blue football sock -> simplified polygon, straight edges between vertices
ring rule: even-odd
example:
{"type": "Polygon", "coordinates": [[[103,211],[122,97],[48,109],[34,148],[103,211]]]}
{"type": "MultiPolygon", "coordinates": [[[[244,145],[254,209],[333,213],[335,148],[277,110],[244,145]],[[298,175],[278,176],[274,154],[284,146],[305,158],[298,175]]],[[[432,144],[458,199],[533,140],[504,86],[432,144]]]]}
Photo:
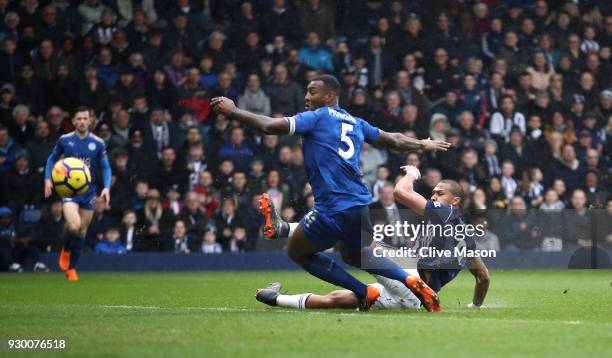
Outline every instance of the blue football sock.
{"type": "Polygon", "coordinates": [[[83,246],[84,246],[85,240],[84,238],[73,236],[72,245],[70,249],[70,262],[69,269],[73,269],[77,267],[76,266],[79,260],[83,246]]]}
{"type": "Polygon", "coordinates": [[[66,231],[64,235],[63,250],[69,252],[70,252],[73,242],[76,237],[77,236],[73,234],[67,231],[66,231]]]}
{"type": "Polygon", "coordinates": [[[406,284],[406,279],[409,275],[408,273],[393,261],[385,257],[377,257],[373,254],[373,250],[368,247],[362,249],[362,260],[365,267],[363,268],[366,272],[399,281],[406,284]]]}
{"type": "Polygon", "coordinates": [[[349,290],[355,293],[359,299],[366,296],[367,292],[367,286],[350,274],[339,265],[330,257],[322,253],[316,253],[313,257],[302,264],[302,267],[311,274],[325,281],[349,290]]]}

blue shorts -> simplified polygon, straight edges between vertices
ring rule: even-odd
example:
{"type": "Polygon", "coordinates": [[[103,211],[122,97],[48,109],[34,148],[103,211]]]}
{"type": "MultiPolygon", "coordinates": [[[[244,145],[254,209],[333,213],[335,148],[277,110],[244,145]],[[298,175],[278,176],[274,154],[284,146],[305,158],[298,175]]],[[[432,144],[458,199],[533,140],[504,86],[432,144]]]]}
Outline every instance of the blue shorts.
{"type": "Polygon", "coordinates": [[[92,186],[86,193],[80,196],[71,198],[62,198],[62,203],[66,203],[70,202],[78,204],[80,209],[87,210],[94,210],[94,202],[96,198],[96,188],[92,186]]]}
{"type": "MultiPolygon", "coordinates": [[[[451,281],[458,275],[461,270],[459,269],[430,269],[430,281],[426,284],[436,292],[440,292],[441,288],[451,281]]],[[[418,269],[420,277],[424,279],[426,277],[422,270],[418,269]]]]}
{"type": "Polygon", "coordinates": [[[368,245],[372,237],[372,229],[368,206],[356,206],[334,214],[328,214],[321,212],[314,208],[309,211],[300,221],[300,225],[309,241],[315,245],[321,250],[324,250],[332,247],[339,241],[343,243],[348,249],[357,249],[368,245]]]}

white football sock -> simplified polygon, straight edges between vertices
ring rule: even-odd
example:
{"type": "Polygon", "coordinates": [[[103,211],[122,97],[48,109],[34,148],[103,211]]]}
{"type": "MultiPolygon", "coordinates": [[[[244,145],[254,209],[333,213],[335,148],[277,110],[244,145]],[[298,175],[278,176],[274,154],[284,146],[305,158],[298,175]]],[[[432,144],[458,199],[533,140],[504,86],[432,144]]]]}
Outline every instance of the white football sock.
{"type": "Polygon", "coordinates": [[[294,295],[279,295],[276,300],[277,305],[281,307],[289,308],[302,309],[306,309],[306,301],[311,294],[312,293],[304,293],[306,294],[294,295]]]}
{"type": "Polygon", "coordinates": [[[289,227],[289,230],[288,237],[291,237],[296,228],[298,227],[299,223],[288,223],[289,227]]]}

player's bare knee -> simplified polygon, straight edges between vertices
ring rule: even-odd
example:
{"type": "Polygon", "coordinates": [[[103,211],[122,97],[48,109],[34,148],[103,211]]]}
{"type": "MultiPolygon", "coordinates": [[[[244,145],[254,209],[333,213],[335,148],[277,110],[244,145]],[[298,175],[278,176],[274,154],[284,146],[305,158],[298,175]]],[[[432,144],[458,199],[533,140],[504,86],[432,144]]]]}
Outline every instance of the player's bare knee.
{"type": "Polygon", "coordinates": [[[81,228],[80,221],[75,221],[77,222],[72,221],[74,222],[68,222],[67,225],[67,230],[72,234],[78,235],[80,234],[81,228]]]}

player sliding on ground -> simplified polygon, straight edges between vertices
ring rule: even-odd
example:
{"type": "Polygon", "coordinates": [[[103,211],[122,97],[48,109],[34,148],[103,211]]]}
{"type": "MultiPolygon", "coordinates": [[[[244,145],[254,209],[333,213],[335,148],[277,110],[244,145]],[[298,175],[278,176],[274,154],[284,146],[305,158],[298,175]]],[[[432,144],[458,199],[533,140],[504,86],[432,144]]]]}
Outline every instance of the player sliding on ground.
{"type": "Polygon", "coordinates": [[[78,197],[62,199],[64,216],[66,220],[67,231],[65,235],[63,246],[60,253],[59,264],[60,269],[65,272],[67,279],[71,281],[78,281],[76,266],[85,240],[85,236],[93,215],[93,203],[96,197],[95,172],[97,165],[101,165],[103,176],[103,189],[100,196],[108,204],[110,197],[111,169],[108,159],[104,141],[88,131],[94,121],[88,108],[78,107],[75,111],[72,120],[75,130],[60,137],[46,163],[45,172],[44,193],[45,199],[51,196],[53,187],[51,179],[51,173],[54,165],[62,154],[65,157],[75,157],[83,161],[89,168],[91,172],[92,184],[86,193],[78,197]]]}
{"type": "Polygon", "coordinates": [[[255,114],[236,108],[234,102],[224,97],[213,98],[211,104],[215,111],[267,134],[302,135],[305,166],[315,199],[315,207],[301,219],[300,225],[294,225],[279,235],[289,237],[288,254],[292,260],[313,275],[330,283],[351,290],[359,299],[360,310],[368,310],[380,294],[374,286],[367,286],[350,274],[330,257],[321,252],[339,243],[345,262],[359,268],[362,259],[369,264],[365,271],[400,281],[412,290],[429,312],[441,310],[437,294],[416,276],[411,276],[390,260],[373,256],[368,242],[361,243],[362,230],[369,234],[372,230],[367,206],[371,203],[371,196],[367,186],[361,182],[362,174],[359,167],[360,152],[364,141],[399,150],[421,149],[426,150],[446,150],[451,144],[441,141],[412,139],[399,133],[388,133],[372,126],[363,119],[355,117],[338,107],[339,83],[332,75],[322,75],[314,78],[308,85],[305,100],[306,111],[292,117],[274,118],[255,114]]]}
{"type": "MultiPolygon", "coordinates": [[[[272,284],[265,288],[257,290],[256,299],[261,302],[271,306],[301,309],[339,309],[346,308],[353,309],[358,307],[358,297],[350,290],[335,290],[323,296],[311,293],[293,294],[295,295],[281,294],[281,284],[277,282],[272,284]]],[[[380,295],[371,309],[418,309],[420,305],[419,301],[412,292],[399,282],[378,275],[374,275],[378,283],[370,284],[380,291],[380,295]]],[[[474,308],[481,308],[488,290],[489,282],[488,270],[480,258],[467,258],[466,263],[476,282],[472,301],[467,307],[474,308]]],[[[426,282],[438,292],[449,282],[456,277],[461,267],[457,269],[446,268],[438,269],[430,269],[425,265],[421,273],[427,274],[426,282]]],[[[264,233],[275,232],[281,232],[283,227],[287,227],[293,223],[286,223],[280,216],[267,196],[267,194],[263,194],[260,203],[268,205],[260,207],[261,212],[270,220],[264,227],[264,233]],[[265,215],[266,210],[271,215],[265,215]]],[[[442,202],[448,202],[452,196],[436,196],[436,188],[431,200],[435,200],[442,206],[442,202]]],[[[438,192],[449,192],[444,181],[437,185],[438,192]]],[[[406,269],[406,272],[412,275],[419,275],[416,269],[406,269]]],[[[396,194],[401,190],[398,183],[396,194]]],[[[393,248],[386,248],[381,246],[380,248],[392,250],[393,248]]]]}

